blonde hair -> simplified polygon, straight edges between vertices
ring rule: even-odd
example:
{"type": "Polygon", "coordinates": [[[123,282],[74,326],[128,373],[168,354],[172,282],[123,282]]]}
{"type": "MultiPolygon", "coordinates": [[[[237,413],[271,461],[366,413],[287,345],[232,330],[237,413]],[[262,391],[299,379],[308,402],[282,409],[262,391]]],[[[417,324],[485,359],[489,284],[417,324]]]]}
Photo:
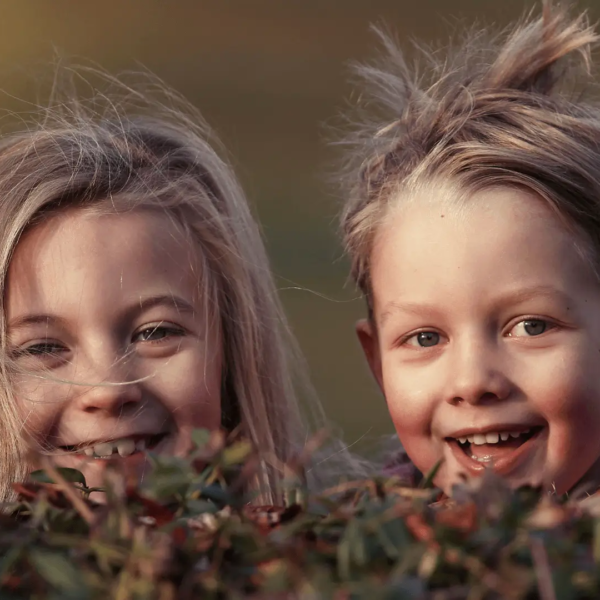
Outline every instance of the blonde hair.
{"type": "MultiPolygon", "coordinates": [[[[223,425],[230,430],[239,424],[265,457],[286,462],[307,436],[296,398],[296,386],[303,373],[295,380],[291,369],[301,364],[282,312],[259,231],[231,167],[214,151],[214,138],[195,109],[163,84],[145,76],[144,90],[100,74],[109,89],[86,103],[70,93],[53,101],[24,131],[5,136],[0,142],[0,303],[4,300],[9,262],[23,232],[60,211],[76,208],[121,211],[139,207],[160,210],[186,233],[197,246],[201,265],[199,281],[211,323],[217,323],[224,353],[222,385],[223,425]]],[[[22,424],[11,389],[11,371],[4,360],[0,369],[0,496],[10,496],[10,483],[26,475],[22,424]]],[[[280,497],[282,473],[276,468],[266,470],[261,487],[272,501],[280,497]]],[[[2,348],[7,347],[4,305],[0,310],[2,348]]],[[[321,408],[313,401],[313,415],[322,420],[321,408]]],[[[91,76],[82,69],[74,72],[76,77],[91,76]]]]}
{"type": "Polygon", "coordinates": [[[482,189],[499,186],[518,186],[545,200],[577,235],[583,253],[595,264],[600,253],[600,106],[592,97],[591,48],[599,39],[583,14],[571,19],[565,9],[544,1],[541,17],[529,15],[499,36],[475,30],[459,41],[459,50],[450,49],[441,59],[439,52],[424,52],[426,78],[408,66],[399,48],[388,35],[379,31],[386,53],[379,62],[357,68],[364,81],[366,107],[353,132],[342,141],[348,149],[343,177],[345,203],[341,223],[346,250],[351,258],[352,276],[366,297],[371,311],[370,259],[374,238],[389,209],[419,190],[436,185],[448,186],[463,199],[482,189]]]}

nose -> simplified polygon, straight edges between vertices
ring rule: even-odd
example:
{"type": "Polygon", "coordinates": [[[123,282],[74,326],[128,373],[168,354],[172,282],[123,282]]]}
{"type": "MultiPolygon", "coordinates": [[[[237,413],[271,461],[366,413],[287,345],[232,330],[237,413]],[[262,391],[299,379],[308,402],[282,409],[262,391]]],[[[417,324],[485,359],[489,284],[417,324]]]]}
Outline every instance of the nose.
{"type": "Polygon", "coordinates": [[[138,409],[142,399],[142,388],[139,382],[132,380],[132,369],[127,363],[127,359],[115,359],[116,353],[111,356],[96,356],[93,362],[89,361],[88,368],[78,370],[78,375],[72,390],[73,402],[77,409],[89,414],[103,414],[113,416],[122,416],[126,413],[131,413],[138,409]]]}
{"type": "Polygon", "coordinates": [[[464,402],[473,405],[495,403],[506,399],[511,395],[512,384],[501,362],[501,358],[496,345],[492,342],[470,340],[464,343],[456,343],[451,353],[448,381],[445,394],[447,403],[456,404],[464,402]]]}

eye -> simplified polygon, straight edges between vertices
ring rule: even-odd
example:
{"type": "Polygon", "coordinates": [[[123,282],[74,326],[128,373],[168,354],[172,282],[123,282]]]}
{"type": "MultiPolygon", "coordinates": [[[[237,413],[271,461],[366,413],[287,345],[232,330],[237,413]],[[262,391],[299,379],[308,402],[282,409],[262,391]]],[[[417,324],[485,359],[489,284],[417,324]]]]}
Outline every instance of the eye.
{"type": "Polygon", "coordinates": [[[441,337],[439,333],[432,331],[423,331],[413,335],[406,339],[405,344],[413,346],[424,347],[432,347],[437,345],[440,343],[441,337]]]}
{"type": "Polygon", "coordinates": [[[553,323],[543,319],[526,319],[517,323],[510,331],[508,335],[511,337],[533,337],[538,336],[546,332],[555,327],[553,323]]]}
{"type": "Polygon", "coordinates": [[[64,346],[56,342],[50,341],[45,341],[43,342],[35,343],[28,346],[16,349],[14,353],[17,358],[23,356],[41,356],[56,355],[67,350],[64,346]]]}
{"type": "Polygon", "coordinates": [[[159,342],[170,337],[180,337],[186,334],[183,329],[173,326],[165,326],[158,324],[146,327],[134,334],[132,341],[133,343],[140,342],[159,342]]]}

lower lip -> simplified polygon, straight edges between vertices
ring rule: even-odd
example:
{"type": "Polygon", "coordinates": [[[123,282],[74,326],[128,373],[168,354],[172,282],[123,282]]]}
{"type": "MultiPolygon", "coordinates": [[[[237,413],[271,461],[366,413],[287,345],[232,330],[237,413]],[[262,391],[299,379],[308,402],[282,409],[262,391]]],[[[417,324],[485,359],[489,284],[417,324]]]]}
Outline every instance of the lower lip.
{"type": "Polygon", "coordinates": [[[544,429],[540,429],[531,437],[520,446],[516,448],[506,455],[488,462],[481,462],[474,459],[466,454],[457,441],[449,441],[445,442],[450,446],[454,456],[463,467],[472,475],[481,475],[486,469],[490,469],[500,475],[507,475],[524,461],[533,450],[535,445],[544,429]]]}

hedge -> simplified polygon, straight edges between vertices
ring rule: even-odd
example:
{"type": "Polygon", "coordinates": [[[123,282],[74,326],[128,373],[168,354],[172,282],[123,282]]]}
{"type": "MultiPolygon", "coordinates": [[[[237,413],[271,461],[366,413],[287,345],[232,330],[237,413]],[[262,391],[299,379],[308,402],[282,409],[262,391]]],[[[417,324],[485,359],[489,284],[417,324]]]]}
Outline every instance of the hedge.
{"type": "Polygon", "coordinates": [[[122,600],[147,599],[166,600],[240,598],[273,599],[483,599],[600,599],[600,501],[594,495],[583,501],[558,497],[527,487],[512,491],[491,473],[458,487],[452,499],[440,498],[440,491],[429,487],[430,478],[419,488],[405,488],[399,479],[378,477],[362,481],[346,481],[320,494],[307,494],[299,478],[290,477],[285,506],[252,506],[242,489],[258,463],[249,443],[235,436],[226,440],[221,432],[195,431],[195,447],[186,459],[148,454],[151,470],[140,485],[117,465],[108,472],[105,503],[95,503],[80,471],[57,468],[48,462],[26,482],[14,485],[19,497],[0,514],[0,599],[122,600]]]}

